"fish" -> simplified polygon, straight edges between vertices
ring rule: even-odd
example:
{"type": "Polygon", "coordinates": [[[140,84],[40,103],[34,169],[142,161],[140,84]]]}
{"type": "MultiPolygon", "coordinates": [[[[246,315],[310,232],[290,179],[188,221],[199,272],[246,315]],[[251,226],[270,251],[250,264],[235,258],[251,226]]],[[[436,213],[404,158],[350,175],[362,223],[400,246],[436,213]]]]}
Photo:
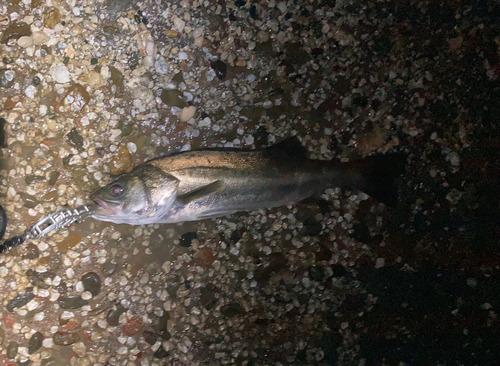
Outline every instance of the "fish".
{"type": "Polygon", "coordinates": [[[289,138],[267,148],[250,150],[244,149],[206,149],[181,152],[151,160],[141,164],[111,183],[96,190],[88,197],[98,205],[90,216],[98,220],[121,224],[139,225],[159,223],[178,223],[222,217],[241,211],[252,211],[296,204],[304,200],[320,196],[326,189],[338,187],[359,190],[388,205],[397,204],[398,194],[395,179],[403,173],[406,157],[399,153],[375,155],[345,163],[335,160],[313,160],[308,158],[307,150],[297,138],[289,138]]]}

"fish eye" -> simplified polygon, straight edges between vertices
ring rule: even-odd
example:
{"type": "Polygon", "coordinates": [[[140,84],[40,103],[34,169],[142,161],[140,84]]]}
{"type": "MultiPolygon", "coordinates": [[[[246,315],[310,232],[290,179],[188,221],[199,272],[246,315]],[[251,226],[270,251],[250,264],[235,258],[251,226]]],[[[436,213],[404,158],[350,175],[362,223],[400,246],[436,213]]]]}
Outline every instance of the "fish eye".
{"type": "Polygon", "coordinates": [[[111,193],[114,197],[118,197],[122,195],[124,191],[124,190],[121,184],[113,184],[110,189],[111,193]]]}

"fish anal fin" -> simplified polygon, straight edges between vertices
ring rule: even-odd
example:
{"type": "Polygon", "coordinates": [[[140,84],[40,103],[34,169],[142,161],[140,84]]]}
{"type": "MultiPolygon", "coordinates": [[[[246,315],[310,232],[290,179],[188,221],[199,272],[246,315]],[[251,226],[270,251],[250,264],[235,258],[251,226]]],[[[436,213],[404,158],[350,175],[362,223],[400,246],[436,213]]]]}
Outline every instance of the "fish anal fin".
{"type": "Polygon", "coordinates": [[[292,137],[284,140],[265,149],[266,153],[270,156],[274,158],[284,159],[290,161],[301,161],[308,160],[308,153],[306,148],[302,144],[296,137],[292,137]]]}
{"type": "Polygon", "coordinates": [[[218,180],[206,185],[198,188],[177,197],[177,201],[183,204],[187,204],[200,198],[220,190],[223,186],[223,182],[220,180],[218,180]]]}

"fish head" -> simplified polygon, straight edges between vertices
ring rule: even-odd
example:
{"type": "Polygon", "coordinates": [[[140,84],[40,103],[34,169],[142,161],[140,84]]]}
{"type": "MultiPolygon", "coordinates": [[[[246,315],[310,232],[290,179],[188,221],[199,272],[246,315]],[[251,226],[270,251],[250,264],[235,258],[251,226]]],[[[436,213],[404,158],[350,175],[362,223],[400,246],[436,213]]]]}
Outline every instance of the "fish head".
{"type": "Polygon", "coordinates": [[[95,202],[97,207],[92,214],[95,219],[117,223],[124,223],[134,225],[139,225],[153,223],[166,214],[173,204],[177,196],[177,189],[180,182],[176,178],[151,165],[143,165],[123,175],[119,178],[111,183],[94,191],[89,198],[95,202]]]}

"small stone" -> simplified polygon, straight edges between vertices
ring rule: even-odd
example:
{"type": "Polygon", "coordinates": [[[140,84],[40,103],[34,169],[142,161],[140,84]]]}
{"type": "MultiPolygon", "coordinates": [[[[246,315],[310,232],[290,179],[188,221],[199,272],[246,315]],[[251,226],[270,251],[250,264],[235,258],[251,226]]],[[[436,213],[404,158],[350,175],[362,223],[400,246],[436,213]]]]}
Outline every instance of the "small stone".
{"type": "Polygon", "coordinates": [[[31,337],[28,343],[28,353],[31,354],[35,353],[35,352],[41,348],[44,340],[44,336],[39,332],[35,332],[31,337]]]}
{"type": "Polygon", "coordinates": [[[110,161],[110,173],[113,175],[118,175],[122,173],[128,169],[132,164],[131,160],[131,156],[126,144],[119,144],[110,161]]]}
{"type": "Polygon", "coordinates": [[[14,84],[15,80],[15,75],[14,71],[5,69],[0,69],[0,88],[9,88],[14,84]]]}
{"type": "Polygon", "coordinates": [[[27,48],[33,45],[33,41],[32,37],[28,36],[22,36],[17,40],[17,44],[21,47],[23,48],[27,48]]]}
{"type": "Polygon", "coordinates": [[[258,32],[256,37],[258,42],[267,42],[269,39],[269,34],[266,32],[262,30],[258,32]]]}
{"type": "Polygon", "coordinates": [[[15,308],[18,308],[23,306],[27,304],[32,300],[36,297],[35,296],[32,291],[34,289],[30,288],[27,288],[25,292],[16,296],[11,300],[7,304],[6,308],[9,312],[13,312],[15,308]]]}
{"type": "Polygon", "coordinates": [[[142,86],[138,86],[132,90],[132,96],[136,99],[138,99],[146,103],[150,102],[154,97],[153,92],[149,88],[142,86]]]}
{"type": "Polygon", "coordinates": [[[108,261],[104,263],[101,269],[103,274],[105,277],[109,277],[115,272],[116,268],[116,264],[115,264],[110,261],[108,261]]]}
{"type": "Polygon", "coordinates": [[[181,19],[177,17],[174,20],[174,27],[180,32],[182,32],[184,30],[185,26],[185,22],[181,19]]]}
{"type": "Polygon", "coordinates": [[[86,291],[88,291],[93,295],[91,296],[96,296],[100,293],[101,289],[101,280],[98,274],[94,272],[89,272],[82,276],[81,280],[86,291]]]}
{"type": "Polygon", "coordinates": [[[45,27],[53,29],[57,24],[59,24],[61,17],[59,10],[54,7],[47,7],[44,12],[44,16],[43,23],[45,27]]]}
{"type": "Polygon", "coordinates": [[[193,30],[193,38],[196,39],[203,36],[204,31],[204,27],[199,27],[193,30]]]}
{"type": "Polygon", "coordinates": [[[177,90],[173,89],[164,89],[162,92],[161,97],[160,97],[163,103],[171,107],[185,108],[183,107],[185,107],[187,103],[183,100],[181,92],[177,90]]]}
{"type": "Polygon", "coordinates": [[[59,331],[54,334],[53,339],[54,344],[61,346],[66,346],[71,345],[79,341],[80,337],[77,333],[65,331],[59,331]]]}
{"type": "Polygon", "coordinates": [[[7,347],[6,354],[7,352],[7,358],[10,359],[14,359],[16,356],[18,352],[18,348],[19,346],[17,342],[10,342],[8,346],[7,347]]]}
{"type": "Polygon", "coordinates": [[[137,316],[132,318],[123,326],[123,333],[128,336],[131,336],[136,334],[141,330],[142,326],[142,321],[140,317],[137,316]]]}
{"type": "Polygon", "coordinates": [[[220,80],[224,80],[226,78],[227,74],[227,66],[222,60],[218,59],[214,61],[211,61],[211,68],[214,69],[215,72],[217,76],[220,80]]]}
{"type": "Polygon", "coordinates": [[[23,256],[23,258],[28,259],[37,259],[39,256],[39,250],[37,246],[31,243],[25,246],[25,253],[23,256]]]}
{"type": "Polygon", "coordinates": [[[32,34],[33,44],[36,45],[40,45],[45,44],[48,40],[48,36],[43,32],[37,31],[32,34]]]}
{"type": "Polygon", "coordinates": [[[168,64],[164,60],[160,59],[155,62],[155,69],[157,73],[162,74],[166,74],[169,70],[168,64]]]}
{"type": "Polygon", "coordinates": [[[166,30],[166,32],[165,32],[167,37],[172,38],[173,38],[177,37],[178,33],[178,32],[174,30],[168,30],[170,29],[166,30]]]}
{"type": "Polygon", "coordinates": [[[119,320],[120,316],[127,310],[120,304],[117,304],[115,309],[110,310],[108,313],[106,317],[107,323],[112,326],[118,326],[119,324],[119,320]]]}
{"type": "Polygon", "coordinates": [[[182,122],[186,122],[190,120],[194,117],[196,110],[197,109],[193,106],[187,106],[186,108],[185,106],[181,112],[180,119],[182,122]]]}
{"type": "Polygon", "coordinates": [[[140,57],[138,52],[133,52],[128,56],[128,60],[127,60],[129,68],[132,70],[133,70],[138,67],[140,57]]]}
{"type": "Polygon", "coordinates": [[[180,241],[179,245],[186,248],[191,246],[193,241],[194,240],[198,237],[196,232],[188,232],[181,235],[179,241],[180,241]]]}
{"type": "Polygon", "coordinates": [[[60,83],[66,83],[70,81],[71,81],[70,74],[67,68],[64,64],[60,63],[52,66],[50,70],[50,74],[55,82],[60,83]]]}
{"type": "Polygon", "coordinates": [[[82,307],[88,304],[88,301],[83,299],[82,298],[81,296],[77,296],[71,295],[72,296],[67,296],[61,297],[58,299],[58,303],[61,308],[64,309],[77,309],[82,307]]]}
{"type": "Polygon", "coordinates": [[[78,151],[83,152],[84,150],[84,140],[82,136],[76,128],[73,128],[66,136],[70,145],[77,149],[78,151]]]}
{"type": "Polygon", "coordinates": [[[95,71],[91,71],[89,74],[88,83],[89,86],[94,89],[101,87],[103,84],[104,83],[103,78],[101,74],[95,71]]]}

